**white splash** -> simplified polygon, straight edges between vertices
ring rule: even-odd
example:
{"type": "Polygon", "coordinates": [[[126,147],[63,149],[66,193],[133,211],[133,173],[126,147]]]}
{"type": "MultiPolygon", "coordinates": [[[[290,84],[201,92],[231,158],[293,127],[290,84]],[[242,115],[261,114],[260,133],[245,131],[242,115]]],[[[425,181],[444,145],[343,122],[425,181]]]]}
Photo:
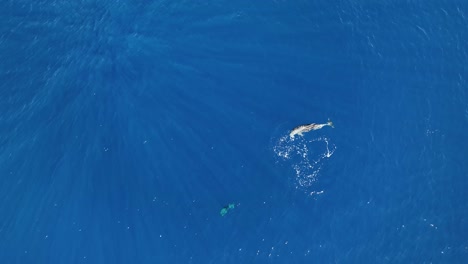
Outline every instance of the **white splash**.
{"type": "Polygon", "coordinates": [[[281,137],[273,148],[276,155],[281,158],[281,161],[290,163],[291,167],[294,171],[296,176],[297,187],[310,187],[317,179],[325,160],[330,158],[334,153],[336,149],[335,145],[330,143],[329,137],[320,137],[312,139],[308,139],[301,137],[292,138],[288,135],[286,135],[281,137]]]}

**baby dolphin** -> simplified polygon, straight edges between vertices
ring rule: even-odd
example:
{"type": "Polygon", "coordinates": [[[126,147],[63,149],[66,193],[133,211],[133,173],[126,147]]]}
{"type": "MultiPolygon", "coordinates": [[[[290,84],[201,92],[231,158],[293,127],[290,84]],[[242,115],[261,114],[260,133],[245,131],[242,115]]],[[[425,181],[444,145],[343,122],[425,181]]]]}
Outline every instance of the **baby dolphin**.
{"type": "Polygon", "coordinates": [[[313,123],[305,125],[302,125],[294,128],[289,134],[291,139],[294,139],[295,135],[298,135],[303,136],[303,133],[308,132],[313,130],[317,130],[322,128],[326,126],[330,126],[330,127],[334,128],[333,123],[332,121],[328,120],[328,122],[324,124],[317,124],[313,123]]]}

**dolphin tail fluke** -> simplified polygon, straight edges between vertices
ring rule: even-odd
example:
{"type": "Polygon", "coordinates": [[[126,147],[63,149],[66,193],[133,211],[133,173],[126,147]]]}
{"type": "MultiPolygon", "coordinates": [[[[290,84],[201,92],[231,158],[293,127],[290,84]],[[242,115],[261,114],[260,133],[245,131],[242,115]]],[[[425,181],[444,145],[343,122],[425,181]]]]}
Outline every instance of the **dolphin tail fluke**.
{"type": "Polygon", "coordinates": [[[329,119],[328,120],[327,125],[332,127],[333,129],[334,127],[333,122],[329,119]]]}

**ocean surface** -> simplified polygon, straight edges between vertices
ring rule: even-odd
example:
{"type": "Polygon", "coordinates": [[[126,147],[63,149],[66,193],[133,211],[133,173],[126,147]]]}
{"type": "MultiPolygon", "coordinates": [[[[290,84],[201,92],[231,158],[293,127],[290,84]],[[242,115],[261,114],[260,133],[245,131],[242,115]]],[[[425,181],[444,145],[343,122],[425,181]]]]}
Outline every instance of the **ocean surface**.
{"type": "Polygon", "coordinates": [[[468,1],[391,1],[341,0],[293,1],[281,0],[247,1],[7,0],[0,1],[0,264],[125,263],[468,263],[468,1]],[[335,125],[290,137],[290,131],[301,124],[325,124],[330,120],[335,125]],[[230,204],[235,205],[223,217],[219,212],[230,204]]]}

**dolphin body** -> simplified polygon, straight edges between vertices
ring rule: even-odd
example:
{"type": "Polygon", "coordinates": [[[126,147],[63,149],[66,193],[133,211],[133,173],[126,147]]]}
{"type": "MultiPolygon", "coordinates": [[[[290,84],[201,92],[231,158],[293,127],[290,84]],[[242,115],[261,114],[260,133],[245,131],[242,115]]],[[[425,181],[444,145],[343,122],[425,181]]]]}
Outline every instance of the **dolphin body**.
{"type": "Polygon", "coordinates": [[[334,128],[333,123],[332,121],[328,120],[328,122],[324,124],[317,124],[313,123],[296,127],[291,131],[289,135],[292,140],[293,140],[296,135],[303,136],[303,132],[304,133],[314,130],[317,130],[322,128],[326,126],[330,126],[330,127],[334,128]]]}

